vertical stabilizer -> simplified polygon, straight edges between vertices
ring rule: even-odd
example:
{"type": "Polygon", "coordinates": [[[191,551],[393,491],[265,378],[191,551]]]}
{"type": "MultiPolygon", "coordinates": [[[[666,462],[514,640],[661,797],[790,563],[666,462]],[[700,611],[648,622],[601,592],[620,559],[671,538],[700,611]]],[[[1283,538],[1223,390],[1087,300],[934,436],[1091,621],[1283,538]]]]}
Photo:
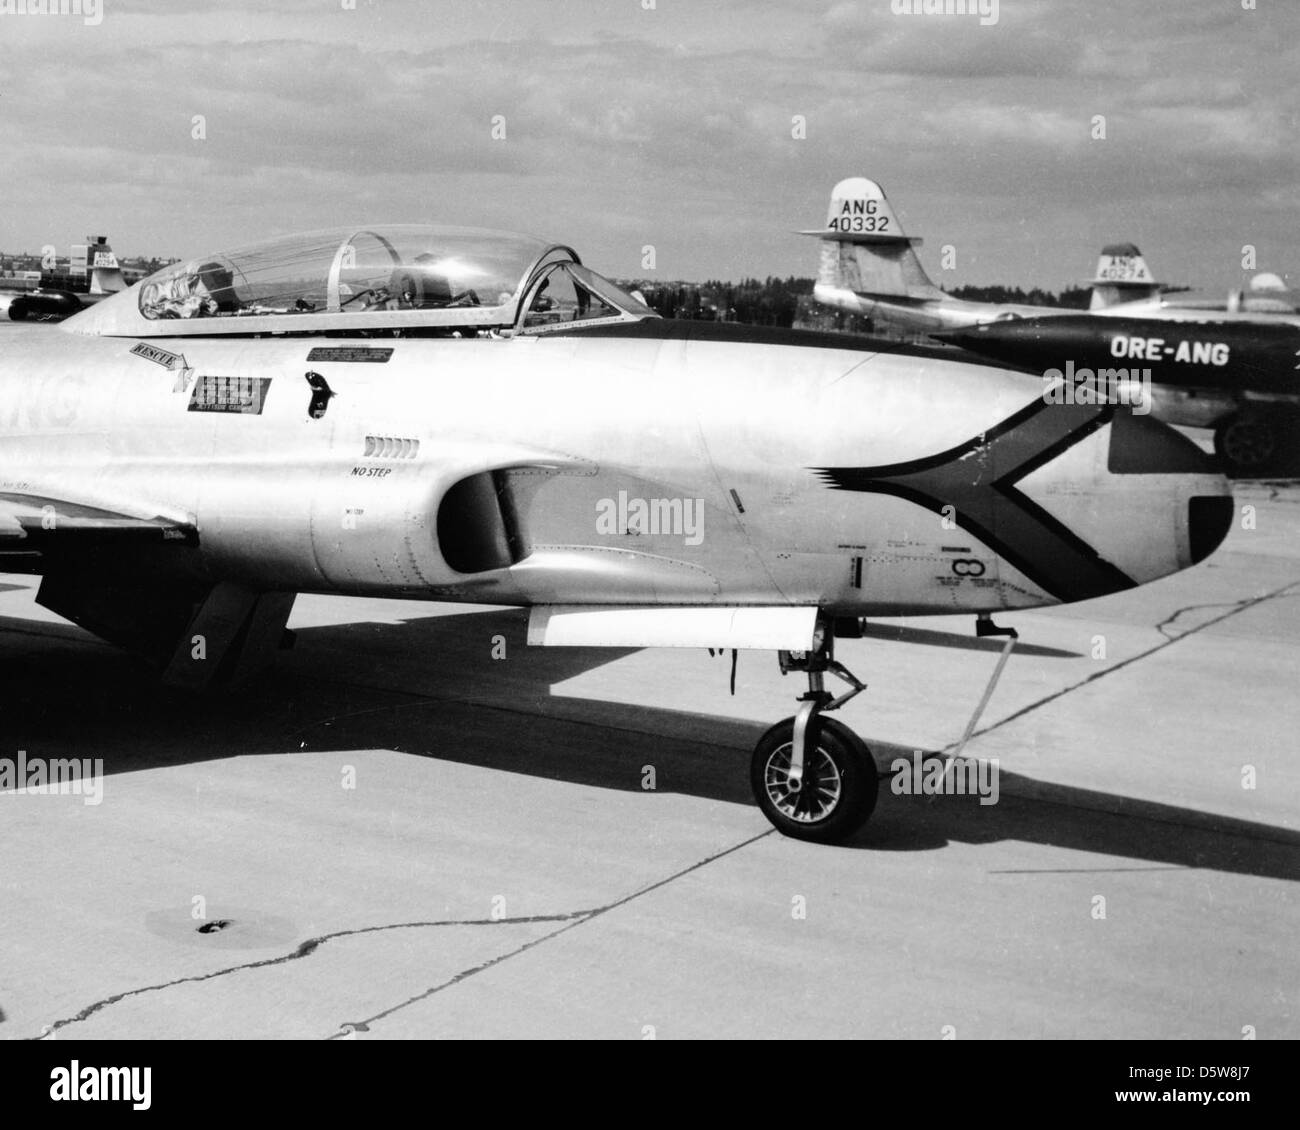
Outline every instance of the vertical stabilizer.
{"type": "Polygon", "coordinates": [[[125,278],[117,259],[105,236],[97,236],[88,237],[87,264],[90,275],[89,293],[93,295],[111,294],[126,288],[125,278]]]}
{"type": "Polygon", "coordinates": [[[821,257],[816,290],[829,296],[846,291],[861,295],[924,299],[944,298],[943,292],[930,281],[913,250],[921,241],[905,234],[880,186],[867,178],[857,177],[841,180],[832,190],[825,228],[800,233],[818,236],[821,241],[821,257]]]}
{"type": "Polygon", "coordinates": [[[1097,310],[1124,303],[1154,298],[1160,293],[1162,284],[1156,282],[1138,248],[1133,243],[1107,245],[1099,256],[1095,278],[1089,280],[1092,290],[1089,310],[1097,310]]]}

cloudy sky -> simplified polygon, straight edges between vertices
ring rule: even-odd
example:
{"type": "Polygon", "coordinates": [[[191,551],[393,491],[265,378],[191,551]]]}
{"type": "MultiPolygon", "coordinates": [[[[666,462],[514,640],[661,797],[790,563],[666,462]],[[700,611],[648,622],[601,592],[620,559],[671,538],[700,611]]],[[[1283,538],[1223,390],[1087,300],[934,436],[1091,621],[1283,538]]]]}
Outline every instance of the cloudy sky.
{"type": "Polygon", "coordinates": [[[298,229],[386,221],[460,223],[525,231],[573,244],[589,264],[609,275],[641,275],[641,247],[654,245],[659,277],[696,279],[815,273],[816,244],[792,232],[823,224],[830,185],[849,174],[880,180],[940,285],[1001,282],[1059,288],[1089,276],[1101,243],[1137,241],[1160,279],[1192,285],[1238,285],[1243,244],[1255,246],[1260,268],[1300,275],[1300,3],[1295,0],[1000,0],[996,22],[983,27],[978,16],[894,14],[903,0],[224,0],[102,0],[102,19],[10,13],[25,0],[0,0],[0,146],[4,170],[0,249],[66,248],[88,233],[108,233],[118,252],[188,255],[298,229]],[[956,270],[938,270],[942,245],[957,248],[956,270]],[[1105,116],[1105,139],[1094,139],[1096,115],[1105,116]]]}

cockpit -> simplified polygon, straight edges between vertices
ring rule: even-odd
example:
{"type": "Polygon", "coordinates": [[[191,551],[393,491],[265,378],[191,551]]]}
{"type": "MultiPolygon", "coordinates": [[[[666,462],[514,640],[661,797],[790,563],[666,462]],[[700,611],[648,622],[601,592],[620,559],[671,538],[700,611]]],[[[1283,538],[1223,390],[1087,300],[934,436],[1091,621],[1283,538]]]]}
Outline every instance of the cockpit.
{"type": "Polygon", "coordinates": [[[65,324],[70,331],[95,334],[150,337],[356,332],[368,336],[530,334],[658,316],[641,301],[586,267],[571,248],[522,235],[479,229],[394,224],[386,227],[339,229],[284,237],[171,265],[65,324]]]}

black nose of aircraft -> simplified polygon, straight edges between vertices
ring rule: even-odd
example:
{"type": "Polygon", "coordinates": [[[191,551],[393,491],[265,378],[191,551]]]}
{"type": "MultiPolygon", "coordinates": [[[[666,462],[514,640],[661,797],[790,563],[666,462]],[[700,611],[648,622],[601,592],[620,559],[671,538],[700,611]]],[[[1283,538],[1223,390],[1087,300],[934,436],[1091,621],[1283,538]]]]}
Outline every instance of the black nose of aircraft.
{"type": "Polygon", "coordinates": [[[1051,359],[1054,363],[1062,347],[1078,346],[1081,334],[1072,316],[1064,315],[1059,317],[1027,318],[1012,317],[931,333],[932,338],[1012,365],[1027,368],[1037,368],[1043,360],[1051,359]]]}

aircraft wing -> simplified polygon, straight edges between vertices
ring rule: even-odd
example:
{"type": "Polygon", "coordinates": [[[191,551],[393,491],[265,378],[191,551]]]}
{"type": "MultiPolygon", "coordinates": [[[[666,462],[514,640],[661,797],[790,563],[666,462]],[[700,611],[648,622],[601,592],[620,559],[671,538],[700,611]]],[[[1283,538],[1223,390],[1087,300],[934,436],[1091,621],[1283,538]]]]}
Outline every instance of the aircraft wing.
{"type": "Polygon", "coordinates": [[[14,559],[123,543],[173,542],[188,545],[197,545],[197,532],[192,524],[161,516],[141,516],[39,495],[0,491],[0,565],[14,559]]]}
{"type": "Polygon", "coordinates": [[[606,607],[541,605],[531,608],[527,642],[533,646],[640,647],[674,647],[805,651],[814,649],[818,610],[815,606],[733,607],[723,606],[672,607],[664,606],[610,606],[606,607]]]}

